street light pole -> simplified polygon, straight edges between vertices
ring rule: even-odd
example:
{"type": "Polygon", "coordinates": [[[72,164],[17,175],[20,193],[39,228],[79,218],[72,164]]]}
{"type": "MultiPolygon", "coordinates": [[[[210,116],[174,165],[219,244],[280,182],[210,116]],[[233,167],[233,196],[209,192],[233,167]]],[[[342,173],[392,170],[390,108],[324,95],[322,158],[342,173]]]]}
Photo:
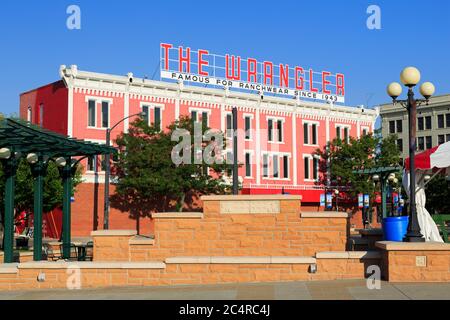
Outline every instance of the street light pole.
{"type": "Polygon", "coordinates": [[[407,67],[401,72],[400,77],[401,82],[408,88],[407,100],[397,100],[397,97],[402,93],[402,88],[400,84],[395,82],[391,83],[387,88],[387,93],[393,100],[394,104],[398,102],[405,108],[407,109],[409,123],[409,151],[410,179],[409,202],[410,206],[409,215],[409,222],[407,232],[403,241],[410,242],[424,242],[425,240],[421,234],[417,216],[415,196],[416,192],[415,165],[416,137],[416,115],[418,104],[424,103],[428,104],[429,99],[434,93],[435,89],[433,84],[429,82],[422,83],[420,87],[420,92],[425,99],[415,99],[413,89],[420,81],[420,72],[414,67],[407,67]]]}
{"type": "MultiPolygon", "coordinates": [[[[104,196],[104,218],[103,229],[105,230],[109,229],[109,211],[110,207],[109,194],[110,172],[110,155],[109,153],[105,155],[105,173],[104,196]]],[[[142,116],[144,113],[138,113],[126,117],[117,122],[114,126],[106,129],[106,146],[110,148],[110,141],[111,131],[121,123],[125,120],[134,116],[142,116]]]]}
{"type": "Polygon", "coordinates": [[[416,134],[416,117],[417,103],[414,97],[414,93],[411,86],[408,90],[407,106],[409,125],[409,147],[410,181],[410,214],[408,227],[407,232],[405,239],[408,242],[424,242],[425,240],[420,232],[420,228],[417,217],[415,196],[416,190],[415,167],[416,134]]]}
{"type": "MultiPolygon", "coordinates": [[[[105,155],[105,171],[104,192],[104,227],[103,225],[104,230],[110,229],[109,228],[109,209],[110,205],[109,200],[109,193],[110,171],[110,155],[109,153],[105,155]]],[[[106,134],[106,146],[110,148],[110,135],[111,129],[107,127],[106,134]]]]}
{"type": "Polygon", "coordinates": [[[233,106],[232,112],[233,134],[233,181],[233,195],[238,195],[238,152],[237,121],[237,108],[233,106]]]}

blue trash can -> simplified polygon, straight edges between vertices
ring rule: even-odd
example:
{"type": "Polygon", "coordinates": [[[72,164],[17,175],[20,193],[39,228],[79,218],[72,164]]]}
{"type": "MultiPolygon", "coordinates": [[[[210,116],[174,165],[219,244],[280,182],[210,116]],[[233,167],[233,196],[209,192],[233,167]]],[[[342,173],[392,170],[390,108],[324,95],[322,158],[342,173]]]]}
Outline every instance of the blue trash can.
{"type": "Polygon", "coordinates": [[[401,242],[406,234],[409,220],[409,216],[399,216],[397,217],[390,217],[384,218],[382,224],[384,240],[389,241],[396,241],[401,242]]]}

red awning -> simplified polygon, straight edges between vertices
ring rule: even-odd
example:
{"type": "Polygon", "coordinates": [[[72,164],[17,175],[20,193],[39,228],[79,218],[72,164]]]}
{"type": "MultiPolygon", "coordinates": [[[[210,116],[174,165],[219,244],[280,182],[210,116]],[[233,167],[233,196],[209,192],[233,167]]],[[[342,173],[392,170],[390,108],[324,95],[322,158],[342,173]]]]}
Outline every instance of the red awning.
{"type": "MultiPolygon", "coordinates": [[[[445,168],[450,166],[450,142],[448,142],[435,147],[434,147],[416,155],[415,156],[415,168],[421,170],[426,170],[434,168],[445,168]]],[[[410,166],[409,157],[405,161],[405,167],[408,171],[410,166]]]]}

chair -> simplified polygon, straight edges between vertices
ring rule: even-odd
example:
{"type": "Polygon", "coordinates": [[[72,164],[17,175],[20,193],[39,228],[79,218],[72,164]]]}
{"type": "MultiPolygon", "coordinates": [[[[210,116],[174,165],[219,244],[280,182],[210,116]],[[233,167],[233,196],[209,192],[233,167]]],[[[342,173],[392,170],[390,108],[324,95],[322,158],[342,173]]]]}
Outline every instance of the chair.
{"type": "Polygon", "coordinates": [[[16,239],[16,249],[20,250],[21,249],[26,249],[26,251],[29,247],[29,239],[32,238],[33,234],[33,228],[30,228],[26,227],[20,235],[16,236],[15,241],[16,239]]]}
{"type": "Polygon", "coordinates": [[[93,241],[89,241],[88,243],[87,241],[86,247],[84,260],[89,261],[93,261],[93,245],[94,247],[93,241]]]}
{"type": "Polygon", "coordinates": [[[78,261],[78,250],[76,246],[74,245],[76,244],[71,243],[70,246],[70,253],[69,260],[74,261],[78,261]]]}
{"type": "Polygon", "coordinates": [[[46,243],[43,245],[45,254],[47,258],[47,260],[56,261],[62,259],[62,255],[61,246],[59,251],[57,250],[53,250],[53,248],[50,244],[46,243]]]}

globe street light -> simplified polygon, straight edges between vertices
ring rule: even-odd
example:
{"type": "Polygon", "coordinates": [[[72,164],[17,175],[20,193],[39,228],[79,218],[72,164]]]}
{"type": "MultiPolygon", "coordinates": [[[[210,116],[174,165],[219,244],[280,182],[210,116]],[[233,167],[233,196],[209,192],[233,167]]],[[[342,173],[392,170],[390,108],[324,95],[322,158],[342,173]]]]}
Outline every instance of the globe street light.
{"type": "Polygon", "coordinates": [[[0,159],[6,160],[10,158],[11,156],[11,150],[8,148],[1,148],[0,151],[0,159]]]}
{"type": "Polygon", "coordinates": [[[406,100],[396,100],[402,94],[402,88],[400,84],[395,82],[389,84],[387,88],[387,93],[393,100],[394,105],[399,102],[408,111],[409,125],[409,144],[410,178],[410,191],[409,200],[410,208],[409,212],[410,216],[407,233],[403,241],[412,242],[424,242],[425,240],[420,232],[420,228],[417,217],[415,195],[415,159],[414,159],[416,147],[416,117],[417,107],[424,103],[428,104],[429,98],[435,93],[435,88],[433,84],[429,82],[424,82],[420,87],[420,92],[425,99],[415,99],[414,96],[413,87],[419,83],[421,76],[419,70],[414,67],[407,67],[400,73],[400,80],[408,89],[406,100]]]}

